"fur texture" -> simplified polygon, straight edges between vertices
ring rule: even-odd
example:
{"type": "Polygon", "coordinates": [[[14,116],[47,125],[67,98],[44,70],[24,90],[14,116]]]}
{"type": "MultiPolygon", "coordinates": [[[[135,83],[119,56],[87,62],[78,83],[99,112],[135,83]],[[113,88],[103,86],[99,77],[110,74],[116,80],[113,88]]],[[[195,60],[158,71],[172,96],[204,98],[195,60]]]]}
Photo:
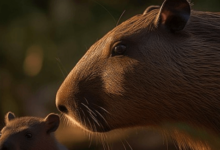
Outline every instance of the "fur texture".
{"type": "MultiPolygon", "coordinates": [[[[59,124],[59,116],[54,114],[52,114],[48,115],[45,119],[43,118],[31,117],[26,117],[16,118],[13,113],[10,112],[6,114],[5,119],[6,126],[1,130],[0,141],[0,150],[62,150],[59,148],[61,145],[57,143],[56,139],[54,137],[53,132],[58,128],[59,124]]],[[[66,149],[61,149],[64,150],[68,150],[66,149]]]]}
{"type": "MultiPolygon", "coordinates": [[[[98,132],[104,132],[115,129],[137,126],[150,126],[161,130],[176,140],[181,147],[190,147],[196,150],[200,150],[219,149],[219,145],[216,140],[220,132],[220,24],[220,13],[193,11],[189,14],[188,9],[181,11],[183,17],[190,15],[189,20],[183,24],[185,28],[172,28],[172,21],[167,21],[164,25],[162,21],[158,23],[162,9],[157,7],[152,7],[143,13],[135,16],[116,27],[93,45],[91,47],[69,74],[58,91],[56,103],[58,108],[61,112],[65,113],[68,118],[87,130],[98,132]],[[121,55],[113,55],[116,45],[126,45],[126,51],[121,55]],[[179,123],[183,123],[186,127],[175,125],[179,123]]],[[[187,6],[185,0],[178,0],[183,10],[187,6]]],[[[179,21],[178,14],[169,17],[175,21],[179,21]]],[[[172,8],[162,5],[168,10],[172,8]]]]}

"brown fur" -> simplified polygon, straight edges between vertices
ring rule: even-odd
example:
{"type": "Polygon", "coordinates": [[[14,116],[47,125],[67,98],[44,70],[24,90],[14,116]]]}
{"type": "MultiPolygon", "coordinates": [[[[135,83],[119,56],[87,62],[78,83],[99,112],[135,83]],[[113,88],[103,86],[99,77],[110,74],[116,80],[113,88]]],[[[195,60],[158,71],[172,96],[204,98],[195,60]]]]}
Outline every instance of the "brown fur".
{"type": "MultiPolygon", "coordinates": [[[[180,146],[186,147],[188,146],[198,150],[219,149],[218,139],[220,132],[220,13],[191,11],[190,18],[183,28],[172,28],[169,32],[169,22],[163,22],[163,16],[158,16],[162,10],[155,7],[135,16],[116,27],[93,45],[73,69],[62,84],[58,92],[56,101],[58,109],[66,114],[69,119],[79,124],[82,128],[96,132],[103,132],[119,128],[138,126],[148,126],[158,128],[176,140],[180,146]],[[121,42],[127,46],[125,54],[117,56],[112,56],[112,50],[117,42],[121,42]],[[184,123],[185,127],[179,127],[178,123],[184,123]],[[162,18],[161,22],[157,21],[162,18]]],[[[185,3],[179,6],[185,8],[185,3]]]]}
{"type": "Polygon", "coordinates": [[[0,143],[0,150],[60,150],[59,147],[60,146],[55,139],[53,133],[57,128],[59,125],[59,116],[54,114],[49,114],[46,118],[28,117],[15,118],[14,114],[10,112],[6,114],[5,120],[6,126],[1,130],[0,143]]]}

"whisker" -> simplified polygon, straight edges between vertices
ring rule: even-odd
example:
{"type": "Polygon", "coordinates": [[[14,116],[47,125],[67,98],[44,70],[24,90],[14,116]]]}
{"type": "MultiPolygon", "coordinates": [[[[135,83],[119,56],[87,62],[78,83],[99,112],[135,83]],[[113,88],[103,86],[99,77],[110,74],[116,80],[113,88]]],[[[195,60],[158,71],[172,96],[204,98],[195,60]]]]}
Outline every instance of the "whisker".
{"type": "Polygon", "coordinates": [[[113,18],[113,19],[116,24],[116,20],[112,14],[102,5],[96,1],[92,1],[99,5],[107,11],[109,15],[113,18]]]}
{"type": "Polygon", "coordinates": [[[97,130],[96,126],[93,122],[93,127],[95,130],[94,129],[95,133],[97,130]]]}
{"type": "Polygon", "coordinates": [[[111,115],[109,111],[108,111],[104,108],[98,105],[94,104],[92,104],[101,109],[110,115],[111,115]]]}
{"type": "Polygon", "coordinates": [[[91,133],[87,132],[90,134],[88,134],[90,143],[89,141],[89,147],[91,147],[92,143],[92,137],[91,133]]]}
{"type": "Polygon", "coordinates": [[[108,150],[110,150],[110,147],[107,141],[107,135],[104,134],[105,137],[105,141],[107,142],[105,142],[108,148],[108,150]]]}
{"type": "MultiPolygon", "coordinates": [[[[102,123],[102,122],[99,121],[96,117],[100,116],[104,121],[108,127],[110,127],[107,121],[104,117],[98,110],[94,110],[93,112],[93,110],[88,107],[90,106],[85,105],[87,104],[81,103],[87,110],[87,111],[90,115],[90,116],[96,123],[100,128],[101,126],[104,131],[104,127],[102,123]]],[[[107,110],[102,107],[99,106],[94,104],[94,106],[96,106],[102,110],[104,110],[105,112],[109,112],[107,110]]]]}
{"type": "MultiPolygon", "coordinates": [[[[89,141],[89,147],[91,147],[93,139],[91,133],[89,132],[84,132],[88,135],[89,141]]],[[[85,124],[87,124],[85,119],[86,117],[84,111],[81,109],[80,109],[83,115],[84,116],[82,121],[85,126],[87,125],[85,124]]],[[[83,131],[84,131],[84,130],[83,129],[83,131]]]]}
{"type": "Polygon", "coordinates": [[[92,110],[86,105],[84,103],[81,103],[83,106],[87,108],[87,112],[90,114],[90,116],[93,120],[98,126],[102,126],[100,124],[98,121],[95,116],[97,116],[96,113],[92,110]],[[94,115],[95,115],[95,116],[94,115]]]}
{"type": "MultiPolygon", "coordinates": [[[[89,119],[87,118],[86,118],[89,124],[92,129],[93,131],[94,129],[89,119]]],[[[96,130],[95,129],[95,131],[96,131],[96,130]]]]}
{"type": "Polygon", "coordinates": [[[85,101],[86,99],[87,104],[89,104],[88,100],[84,97],[85,101]]]}
{"type": "Polygon", "coordinates": [[[59,58],[55,58],[55,59],[57,62],[57,64],[64,78],[65,78],[68,73],[67,72],[64,68],[59,58]]]}
{"type": "Polygon", "coordinates": [[[124,150],[126,150],[127,149],[123,141],[121,140],[124,150]]]}
{"type": "Polygon", "coordinates": [[[97,120],[90,111],[88,111],[90,115],[90,116],[93,120],[96,124],[97,123],[98,126],[100,126],[100,125],[97,120]]]}
{"type": "Polygon", "coordinates": [[[83,114],[84,118],[86,118],[86,116],[83,110],[80,108],[80,109],[83,114]]]}
{"type": "Polygon", "coordinates": [[[110,148],[106,142],[105,141],[105,135],[103,134],[101,134],[101,142],[103,146],[104,149],[109,150],[110,150],[110,148]]]}
{"type": "Polygon", "coordinates": [[[78,112],[79,119],[79,123],[80,122],[84,124],[85,124],[87,123],[83,121],[85,117],[85,116],[83,111],[80,107],[77,112],[78,112]],[[84,117],[83,118],[80,112],[82,112],[82,113],[84,117]]]}
{"type": "Polygon", "coordinates": [[[70,121],[70,120],[66,118],[65,121],[66,119],[66,126],[70,127],[72,125],[74,124],[70,121]]]}
{"type": "Polygon", "coordinates": [[[60,118],[63,122],[63,125],[66,126],[70,126],[70,121],[64,116],[66,115],[60,114],[60,118]]]}
{"type": "Polygon", "coordinates": [[[101,143],[103,147],[104,150],[105,150],[105,146],[103,142],[102,135],[101,137],[101,143]]]}
{"type": "Polygon", "coordinates": [[[99,107],[107,113],[109,114],[111,113],[104,108],[100,106],[99,107]]]}
{"type": "Polygon", "coordinates": [[[125,140],[125,141],[130,149],[133,150],[133,149],[126,139],[125,140]]]}
{"type": "Polygon", "coordinates": [[[92,113],[96,116],[97,116],[88,106],[83,103],[80,103],[85,107],[92,113]]]}
{"type": "Polygon", "coordinates": [[[80,108],[77,112],[77,109],[76,111],[79,117],[79,122],[82,122],[82,117],[81,116],[80,109],[82,111],[80,108]]]}
{"type": "Polygon", "coordinates": [[[100,114],[96,109],[95,111],[106,123],[108,126],[108,123],[104,117],[104,116],[100,114]]]}
{"type": "Polygon", "coordinates": [[[119,23],[121,19],[126,11],[125,9],[120,16],[117,22],[116,26],[118,26],[119,23]]]}

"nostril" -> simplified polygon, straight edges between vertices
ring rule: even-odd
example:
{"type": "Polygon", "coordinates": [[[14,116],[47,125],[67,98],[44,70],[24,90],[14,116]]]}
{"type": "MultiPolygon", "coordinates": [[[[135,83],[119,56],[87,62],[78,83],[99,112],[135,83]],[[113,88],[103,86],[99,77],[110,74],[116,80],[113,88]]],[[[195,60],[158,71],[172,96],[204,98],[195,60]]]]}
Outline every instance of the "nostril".
{"type": "Polygon", "coordinates": [[[62,105],[59,105],[58,107],[59,111],[63,112],[64,113],[68,113],[68,111],[66,107],[62,105]]]}

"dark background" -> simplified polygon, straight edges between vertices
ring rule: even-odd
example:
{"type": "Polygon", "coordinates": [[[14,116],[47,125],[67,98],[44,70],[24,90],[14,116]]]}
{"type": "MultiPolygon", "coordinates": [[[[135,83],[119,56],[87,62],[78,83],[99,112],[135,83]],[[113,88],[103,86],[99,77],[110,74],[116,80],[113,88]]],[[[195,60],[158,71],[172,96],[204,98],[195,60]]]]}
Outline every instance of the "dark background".
{"type": "MultiPolygon", "coordinates": [[[[150,5],[160,5],[164,0],[82,0],[1,0],[0,3],[0,127],[4,127],[4,116],[8,111],[12,111],[18,116],[30,115],[44,117],[51,112],[58,112],[55,107],[55,98],[56,92],[64,79],[68,73],[91,45],[119,23],[120,23],[136,14],[141,13],[150,5]],[[123,12],[123,16],[119,19],[123,12]]],[[[71,149],[77,150],[90,149],[107,149],[106,144],[113,149],[131,149],[129,143],[133,149],[165,150],[169,142],[164,142],[164,138],[154,132],[144,129],[139,129],[120,131],[115,131],[106,135],[107,137],[103,145],[101,136],[93,137],[91,144],[87,133],[85,133],[78,128],[73,127],[69,128],[62,125],[57,133],[57,137],[60,141],[71,149]]],[[[207,11],[220,11],[220,4],[219,0],[192,0],[193,5],[192,9],[207,11]]],[[[170,145],[169,148],[173,150],[175,146],[170,145]]]]}

